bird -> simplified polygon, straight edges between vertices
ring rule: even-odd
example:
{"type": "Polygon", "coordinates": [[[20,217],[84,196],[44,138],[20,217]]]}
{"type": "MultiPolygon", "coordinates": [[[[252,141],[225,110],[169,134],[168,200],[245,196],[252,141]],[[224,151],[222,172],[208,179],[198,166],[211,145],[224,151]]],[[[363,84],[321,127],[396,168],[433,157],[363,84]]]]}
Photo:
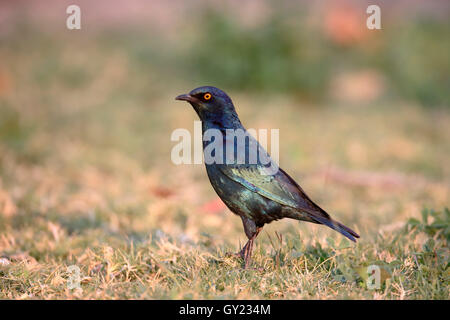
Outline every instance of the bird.
{"type": "Polygon", "coordinates": [[[250,267],[254,242],[264,225],[283,218],[289,218],[327,226],[343,235],[354,242],[360,237],[355,231],[331,218],[329,214],[315,203],[309,197],[295,180],[276,164],[276,170],[272,170],[274,162],[265,150],[253,136],[249,134],[242,124],[239,118],[231,98],[222,90],[212,86],[203,86],[194,89],[187,94],[180,94],[174,99],[189,102],[202,122],[203,150],[207,175],[212,186],[216,193],[229,209],[241,218],[248,241],[236,255],[244,259],[244,270],[250,267]],[[233,132],[242,132],[246,135],[244,144],[239,146],[236,138],[237,134],[233,136],[233,132]],[[211,150],[210,146],[212,142],[220,143],[225,147],[211,150]],[[251,158],[250,153],[257,149],[261,156],[251,158]],[[239,158],[239,152],[244,152],[245,156],[239,158]],[[207,156],[216,161],[207,161],[207,156]]]}

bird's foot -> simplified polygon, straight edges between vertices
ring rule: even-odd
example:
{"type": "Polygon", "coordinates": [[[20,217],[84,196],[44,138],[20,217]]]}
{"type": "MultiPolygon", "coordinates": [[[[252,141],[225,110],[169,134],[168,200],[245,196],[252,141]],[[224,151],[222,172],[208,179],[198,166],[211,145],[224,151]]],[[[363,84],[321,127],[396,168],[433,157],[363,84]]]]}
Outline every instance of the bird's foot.
{"type": "Polygon", "coordinates": [[[227,257],[241,258],[244,259],[244,253],[243,255],[242,251],[236,253],[232,252],[228,252],[224,255],[227,257]]]}
{"type": "Polygon", "coordinates": [[[229,257],[241,258],[245,260],[247,247],[247,243],[240,251],[236,253],[232,253],[230,252],[226,253],[226,256],[229,257]]]}
{"type": "Polygon", "coordinates": [[[248,268],[244,268],[244,270],[253,271],[259,272],[261,273],[265,272],[265,269],[261,267],[246,267],[248,268]]]}
{"type": "Polygon", "coordinates": [[[263,272],[265,271],[264,268],[260,267],[252,267],[251,264],[251,259],[245,260],[244,258],[244,264],[243,269],[246,270],[252,271],[263,272]]]}
{"type": "Polygon", "coordinates": [[[251,257],[248,253],[247,251],[247,254],[244,254],[244,269],[249,269],[249,268],[251,264],[251,257]]]}

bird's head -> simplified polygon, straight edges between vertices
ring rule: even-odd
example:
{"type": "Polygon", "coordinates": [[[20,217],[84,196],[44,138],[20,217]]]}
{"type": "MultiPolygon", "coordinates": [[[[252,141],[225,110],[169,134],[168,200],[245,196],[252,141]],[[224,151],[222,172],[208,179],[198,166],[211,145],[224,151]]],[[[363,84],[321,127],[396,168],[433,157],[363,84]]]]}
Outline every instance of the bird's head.
{"type": "Polygon", "coordinates": [[[179,95],[175,99],[189,102],[193,107],[202,121],[217,120],[237,119],[237,115],[234,107],[232,101],[226,93],[216,87],[208,86],[202,86],[204,87],[199,87],[186,94],[179,95]]]}

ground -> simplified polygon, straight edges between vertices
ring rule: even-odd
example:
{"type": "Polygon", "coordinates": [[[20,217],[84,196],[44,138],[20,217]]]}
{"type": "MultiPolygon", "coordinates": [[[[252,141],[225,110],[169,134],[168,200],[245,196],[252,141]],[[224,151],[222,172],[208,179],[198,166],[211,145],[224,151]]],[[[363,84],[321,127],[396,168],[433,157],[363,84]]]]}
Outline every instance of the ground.
{"type": "Polygon", "coordinates": [[[450,114],[445,109],[426,109],[409,102],[387,99],[371,103],[306,103],[293,96],[230,92],[244,125],[249,128],[280,128],[280,164],[314,200],[337,220],[357,231],[362,236],[355,245],[339,234],[325,227],[285,219],[266,226],[257,239],[252,269],[243,271],[241,259],[227,255],[243,246],[246,240],[240,219],[225,208],[210,186],[203,165],[176,165],[171,162],[171,132],[179,127],[193,130],[194,112],[188,104],[175,101],[173,97],[194,88],[189,82],[162,89],[156,75],[139,70],[124,50],[85,45],[82,50],[69,42],[56,49],[41,39],[39,53],[27,49],[27,45],[17,43],[2,49],[1,55],[8,68],[0,70],[1,115],[0,122],[0,298],[15,299],[292,299],[449,299],[449,235],[450,149],[450,114]],[[367,287],[369,265],[381,266],[380,288],[367,287]],[[68,285],[76,283],[77,269],[81,280],[79,288],[70,289],[68,285]]]}

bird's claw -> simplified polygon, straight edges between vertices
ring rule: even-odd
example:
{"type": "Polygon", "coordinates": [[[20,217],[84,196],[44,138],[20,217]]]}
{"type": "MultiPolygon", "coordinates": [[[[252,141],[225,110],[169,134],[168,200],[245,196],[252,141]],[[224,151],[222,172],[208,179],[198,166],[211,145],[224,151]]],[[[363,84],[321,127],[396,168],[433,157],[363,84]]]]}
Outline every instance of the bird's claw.
{"type": "Polygon", "coordinates": [[[227,257],[241,258],[244,259],[244,256],[242,252],[235,252],[237,253],[232,252],[228,252],[224,255],[227,257]]]}

